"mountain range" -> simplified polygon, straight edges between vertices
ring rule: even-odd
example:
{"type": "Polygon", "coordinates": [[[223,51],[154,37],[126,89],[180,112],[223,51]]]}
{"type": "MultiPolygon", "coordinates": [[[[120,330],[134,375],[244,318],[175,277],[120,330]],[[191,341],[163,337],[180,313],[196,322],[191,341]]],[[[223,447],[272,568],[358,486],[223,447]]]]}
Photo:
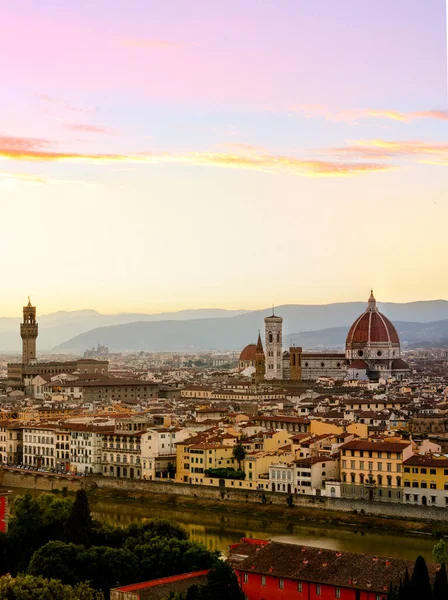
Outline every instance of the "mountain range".
{"type": "MultiPolygon", "coordinates": [[[[84,310],[69,312],[60,311],[47,315],[38,316],[39,327],[38,350],[66,353],[79,353],[100,343],[109,347],[110,351],[187,351],[241,348],[257,339],[258,330],[263,331],[263,318],[273,313],[271,309],[253,311],[214,309],[198,309],[156,314],[125,313],[114,315],[105,315],[93,310],[84,310]]],[[[343,347],[350,324],[365,310],[366,302],[348,302],[323,305],[285,305],[276,307],[275,313],[283,317],[284,347],[295,344],[310,349],[343,347]]],[[[443,345],[448,338],[448,301],[437,300],[406,303],[378,303],[379,310],[388,316],[395,325],[404,344],[432,344],[443,345]]],[[[0,318],[0,351],[16,351],[20,349],[19,318],[0,318]]]]}
{"type": "MultiPolygon", "coordinates": [[[[186,351],[241,348],[247,344],[255,341],[259,330],[263,331],[264,318],[273,312],[270,308],[219,318],[195,318],[188,320],[162,320],[150,322],[138,321],[97,328],[80,334],[58,346],[56,350],[62,352],[79,352],[98,343],[107,345],[111,351],[186,351]]],[[[343,347],[349,326],[365,310],[366,304],[362,302],[351,302],[325,305],[284,305],[276,308],[275,313],[284,317],[283,326],[285,347],[293,343],[311,349],[322,347],[343,347]]],[[[387,303],[379,304],[379,308],[400,328],[403,343],[417,343],[421,341],[430,342],[443,340],[448,322],[448,302],[443,300],[402,304],[387,303]]]]}

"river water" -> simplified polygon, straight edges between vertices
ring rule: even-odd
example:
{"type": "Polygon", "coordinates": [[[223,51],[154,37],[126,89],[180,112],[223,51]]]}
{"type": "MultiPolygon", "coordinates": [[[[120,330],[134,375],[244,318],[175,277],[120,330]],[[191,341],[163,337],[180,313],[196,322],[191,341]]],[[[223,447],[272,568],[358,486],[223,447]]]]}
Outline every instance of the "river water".
{"type": "MultiPolygon", "coordinates": [[[[243,537],[249,537],[322,547],[343,551],[360,552],[381,556],[398,557],[413,560],[420,554],[428,561],[432,561],[431,551],[437,539],[427,535],[409,535],[390,533],[386,531],[370,531],[338,528],[325,525],[288,523],[287,519],[264,520],[256,518],[256,508],[254,508],[254,519],[239,515],[219,514],[202,510],[183,510],[167,507],[142,504],[134,500],[101,499],[91,498],[90,502],[93,515],[100,520],[105,520],[117,525],[124,526],[134,521],[139,521],[149,518],[165,518],[173,520],[185,528],[191,539],[203,543],[209,550],[219,550],[225,554],[230,544],[237,542],[243,537]]],[[[13,496],[26,492],[16,489],[11,494],[10,503],[13,496]]]]}

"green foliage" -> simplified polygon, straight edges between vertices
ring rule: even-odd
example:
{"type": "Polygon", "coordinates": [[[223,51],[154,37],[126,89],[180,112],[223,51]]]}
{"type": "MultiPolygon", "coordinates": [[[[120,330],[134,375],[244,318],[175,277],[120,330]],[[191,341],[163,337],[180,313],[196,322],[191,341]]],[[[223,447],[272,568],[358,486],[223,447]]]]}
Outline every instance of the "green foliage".
{"type": "Polygon", "coordinates": [[[239,442],[233,448],[232,455],[234,459],[238,461],[238,465],[240,470],[241,470],[241,462],[245,459],[247,454],[245,449],[243,445],[239,442]]]}
{"type": "MultiPolygon", "coordinates": [[[[74,501],[49,494],[43,494],[36,498],[26,494],[17,498],[12,508],[8,534],[0,536],[0,565],[1,573],[27,572],[29,578],[23,578],[30,582],[32,577],[44,577],[50,580],[59,580],[58,585],[80,586],[82,582],[89,582],[92,588],[103,591],[104,597],[108,598],[110,588],[155,578],[216,567],[219,562],[218,553],[211,553],[204,546],[189,541],[186,531],[178,525],[163,519],[149,519],[143,523],[133,523],[126,528],[115,527],[92,519],[87,498],[85,492],[78,492],[74,501]]],[[[81,594],[82,588],[73,587],[78,596],[64,596],[89,600],[93,598],[87,586],[85,598],[81,594]]],[[[42,599],[57,600],[58,596],[56,591],[54,595],[42,595],[42,599]]],[[[21,595],[20,600],[33,600],[34,596],[21,595]]],[[[0,594],[0,598],[10,598],[0,594]]],[[[15,597],[11,591],[11,599],[15,597]]]]}
{"type": "Polygon", "coordinates": [[[209,477],[213,477],[223,479],[229,479],[244,480],[246,476],[245,472],[241,470],[237,470],[231,467],[227,468],[214,468],[205,470],[205,475],[209,477]]]}
{"type": "Polygon", "coordinates": [[[185,594],[171,593],[166,600],[244,600],[244,594],[239,586],[237,578],[232,568],[226,563],[220,561],[218,565],[209,571],[206,582],[203,586],[192,585],[185,594]]]}
{"type": "Polygon", "coordinates": [[[93,526],[88,499],[85,490],[81,489],[76,492],[76,496],[71,508],[65,527],[64,537],[67,542],[71,542],[75,544],[81,544],[87,546],[91,545],[92,539],[92,534],[93,526]]]}
{"type": "Polygon", "coordinates": [[[433,590],[433,600],[446,600],[448,597],[448,586],[447,573],[445,563],[442,563],[440,568],[437,572],[435,578],[433,590]]]}
{"type": "Polygon", "coordinates": [[[127,538],[124,548],[115,548],[100,546],[86,548],[81,545],[68,544],[58,541],[50,542],[35,552],[29,566],[28,574],[60,579],[63,583],[75,585],[83,581],[89,581],[94,589],[102,589],[106,596],[110,588],[146,580],[173,575],[180,573],[212,568],[219,561],[217,553],[211,553],[203,546],[184,539],[157,537],[151,537],[152,533],[149,529],[141,538],[142,544],[136,544],[138,538],[127,538]],[[149,541],[144,541],[146,535],[149,541]]]}
{"type": "Polygon", "coordinates": [[[63,584],[59,581],[53,580],[48,580],[41,577],[28,576],[20,576],[15,579],[8,576],[4,576],[0,578],[0,598],[10,600],[101,600],[104,598],[103,594],[94,591],[85,583],[80,584],[74,588],[63,584]]]}
{"type": "Polygon", "coordinates": [[[411,577],[411,599],[420,600],[424,598],[430,599],[432,593],[428,570],[425,560],[422,556],[418,556],[416,560],[413,573],[411,577]]]}
{"type": "Polygon", "coordinates": [[[436,562],[439,564],[445,563],[446,565],[448,562],[448,552],[445,541],[441,538],[438,543],[434,547],[432,551],[433,556],[436,562]]]}
{"type": "Polygon", "coordinates": [[[14,574],[20,571],[26,571],[30,559],[34,551],[48,541],[62,539],[64,527],[69,515],[72,501],[65,499],[60,499],[50,494],[42,494],[34,499],[29,492],[16,498],[11,508],[7,538],[6,537],[7,553],[6,562],[2,564],[2,573],[9,572],[14,574]]]}

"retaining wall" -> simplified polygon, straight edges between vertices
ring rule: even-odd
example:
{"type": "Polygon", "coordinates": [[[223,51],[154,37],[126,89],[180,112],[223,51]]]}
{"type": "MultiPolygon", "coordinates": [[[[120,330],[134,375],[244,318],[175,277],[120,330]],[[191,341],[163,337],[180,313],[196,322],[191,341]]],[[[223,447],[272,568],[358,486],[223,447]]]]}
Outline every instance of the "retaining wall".
{"type": "MultiPolygon", "coordinates": [[[[120,479],[98,476],[88,477],[100,489],[106,489],[126,492],[164,494],[202,498],[214,500],[228,500],[261,504],[261,497],[264,492],[268,504],[286,506],[287,494],[276,493],[253,490],[242,490],[227,488],[223,489],[209,486],[176,483],[168,481],[155,481],[120,479]]],[[[434,507],[387,503],[371,501],[297,495],[293,496],[294,505],[312,509],[352,513],[356,510],[367,515],[387,518],[446,522],[448,518],[448,509],[434,507]]]]}

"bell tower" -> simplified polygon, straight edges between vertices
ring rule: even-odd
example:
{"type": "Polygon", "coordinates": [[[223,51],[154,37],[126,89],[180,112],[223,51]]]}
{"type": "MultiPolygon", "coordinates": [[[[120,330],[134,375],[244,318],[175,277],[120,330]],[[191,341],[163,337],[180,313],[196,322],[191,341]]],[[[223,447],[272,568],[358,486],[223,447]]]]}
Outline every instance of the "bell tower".
{"type": "Polygon", "coordinates": [[[22,340],[22,363],[26,365],[36,361],[36,341],[38,334],[38,324],[36,321],[36,307],[32,306],[29,296],[28,298],[28,305],[23,307],[23,322],[20,326],[20,332],[22,340]]]}
{"type": "Polygon", "coordinates": [[[266,362],[265,379],[283,379],[283,363],[282,340],[282,328],[283,318],[276,316],[273,311],[273,314],[265,318],[265,334],[266,362]]]}

